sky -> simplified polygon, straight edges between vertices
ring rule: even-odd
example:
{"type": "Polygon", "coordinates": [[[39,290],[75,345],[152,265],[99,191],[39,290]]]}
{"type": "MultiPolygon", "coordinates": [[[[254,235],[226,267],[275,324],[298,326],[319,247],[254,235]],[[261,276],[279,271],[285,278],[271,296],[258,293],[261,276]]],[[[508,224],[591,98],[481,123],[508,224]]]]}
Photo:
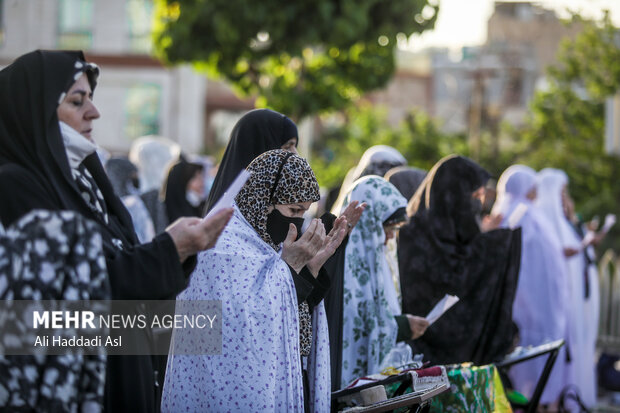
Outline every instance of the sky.
{"type": "MultiPolygon", "coordinates": [[[[486,40],[487,22],[493,11],[494,0],[439,0],[440,9],[438,18],[434,30],[425,32],[421,35],[416,35],[409,39],[408,50],[417,51],[429,47],[447,47],[455,49],[464,46],[473,46],[483,44],[486,40]]],[[[567,8],[578,12],[584,16],[598,18],[602,16],[602,11],[606,9],[610,10],[612,19],[620,27],[620,0],[540,0],[536,3],[548,9],[555,10],[561,18],[567,16],[567,8]]]]}

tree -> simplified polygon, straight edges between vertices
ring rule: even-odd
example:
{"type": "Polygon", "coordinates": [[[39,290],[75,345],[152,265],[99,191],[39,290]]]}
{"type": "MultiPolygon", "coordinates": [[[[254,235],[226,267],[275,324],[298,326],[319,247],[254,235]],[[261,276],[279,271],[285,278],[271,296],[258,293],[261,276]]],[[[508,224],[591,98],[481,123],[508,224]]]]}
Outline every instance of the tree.
{"type": "Polygon", "coordinates": [[[454,153],[467,155],[468,147],[466,137],[462,135],[442,133],[437,123],[423,112],[413,111],[397,127],[389,126],[386,109],[363,102],[357,107],[347,109],[338,123],[325,129],[322,140],[316,143],[311,163],[320,184],[324,187],[332,187],[340,184],[350,168],[356,166],[364,152],[371,146],[381,144],[394,147],[408,160],[410,165],[428,170],[443,156],[454,153]]]}
{"type": "Polygon", "coordinates": [[[620,46],[618,30],[612,24],[607,13],[601,22],[583,20],[578,16],[573,16],[573,23],[580,23],[584,30],[572,41],[564,41],[558,54],[558,65],[548,69],[549,90],[537,92],[530,107],[530,115],[524,128],[516,131],[517,159],[535,168],[556,167],[564,170],[570,178],[570,191],[576,203],[577,209],[586,217],[613,212],[620,213],[620,187],[617,182],[620,177],[620,163],[618,158],[604,153],[604,100],[620,90],[620,46]]]}
{"type": "Polygon", "coordinates": [[[266,0],[250,3],[244,0],[156,0],[154,38],[156,53],[166,63],[192,62],[196,67],[212,76],[225,78],[240,94],[258,96],[258,105],[270,107],[298,120],[308,115],[341,108],[367,91],[384,86],[394,72],[394,49],[398,41],[405,41],[411,35],[433,27],[437,16],[438,5],[430,5],[436,0],[395,0],[387,2],[379,0],[266,0]]]}

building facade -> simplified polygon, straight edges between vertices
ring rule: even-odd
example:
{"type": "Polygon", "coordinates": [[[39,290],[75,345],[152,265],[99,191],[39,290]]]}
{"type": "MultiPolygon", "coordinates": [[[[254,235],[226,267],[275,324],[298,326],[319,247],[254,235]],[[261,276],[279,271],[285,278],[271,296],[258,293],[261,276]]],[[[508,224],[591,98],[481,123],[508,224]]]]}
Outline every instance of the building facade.
{"type": "Polygon", "coordinates": [[[151,57],[151,28],[153,0],[0,0],[0,66],[4,67],[20,55],[36,49],[80,49],[84,51],[88,60],[98,64],[102,69],[94,99],[102,117],[96,122],[93,135],[99,145],[112,152],[127,152],[133,140],[139,136],[153,134],[165,136],[179,143],[186,153],[202,151],[205,131],[204,118],[207,82],[204,76],[194,73],[187,65],[168,69],[151,57]]]}
{"type": "Polygon", "coordinates": [[[581,29],[578,25],[566,26],[553,12],[529,2],[508,2],[498,1],[488,23],[487,43],[477,47],[465,47],[458,54],[445,50],[438,50],[432,53],[434,114],[443,121],[444,129],[450,132],[468,132],[470,136],[478,136],[481,130],[497,130],[502,121],[518,126],[524,121],[530,101],[539,85],[544,84],[546,68],[555,63],[561,41],[566,38],[574,38],[581,29]]]}

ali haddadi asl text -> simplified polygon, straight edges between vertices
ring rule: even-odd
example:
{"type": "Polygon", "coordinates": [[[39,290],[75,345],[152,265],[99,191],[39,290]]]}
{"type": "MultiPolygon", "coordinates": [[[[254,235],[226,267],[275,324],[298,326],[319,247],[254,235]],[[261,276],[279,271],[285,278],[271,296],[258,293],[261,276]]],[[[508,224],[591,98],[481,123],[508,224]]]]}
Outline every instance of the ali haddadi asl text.
{"type": "Polygon", "coordinates": [[[34,345],[36,347],[50,347],[50,343],[52,347],[101,347],[103,341],[103,345],[107,347],[118,347],[122,346],[122,337],[112,338],[114,337],[107,336],[105,340],[102,340],[102,336],[85,337],[83,336],[74,336],[69,338],[58,336],[52,336],[50,341],[50,337],[46,335],[36,337],[34,345]]]}

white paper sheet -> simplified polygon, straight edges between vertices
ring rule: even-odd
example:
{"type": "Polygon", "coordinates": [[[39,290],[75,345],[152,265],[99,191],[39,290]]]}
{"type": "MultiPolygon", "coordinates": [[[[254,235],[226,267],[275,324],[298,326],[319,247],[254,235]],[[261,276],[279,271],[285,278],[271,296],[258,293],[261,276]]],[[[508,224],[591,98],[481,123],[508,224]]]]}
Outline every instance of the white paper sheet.
{"type": "Polygon", "coordinates": [[[512,230],[517,228],[521,220],[529,208],[527,204],[523,203],[519,203],[515,208],[509,217],[507,221],[508,227],[512,230]]]}
{"type": "MultiPolygon", "coordinates": [[[[603,225],[599,232],[604,234],[607,233],[616,222],[616,216],[613,214],[607,214],[603,225]]],[[[582,240],[581,245],[581,249],[587,248],[591,244],[597,234],[593,231],[587,231],[587,232],[582,240]]]]}
{"type": "Polygon", "coordinates": [[[583,249],[589,246],[592,241],[594,240],[596,233],[592,231],[587,231],[587,232],[582,240],[581,244],[580,249],[583,249]]]}
{"type": "Polygon", "coordinates": [[[211,216],[219,211],[219,210],[232,207],[235,198],[240,191],[251,174],[250,172],[244,169],[238,175],[233,182],[224,193],[211,210],[207,215],[205,219],[211,216]]]}
{"type": "Polygon", "coordinates": [[[607,214],[605,218],[604,224],[601,230],[601,231],[605,233],[609,231],[611,228],[616,222],[616,216],[613,214],[607,214]]]}
{"type": "Polygon", "coordinates": [[[435,305],[435,306],[429,313],[425,318],[429,323],[429,325],[433,324],[439,318],[448,310],[455,304],[459,301],[459,297],[447,294],[435,305]]]}

